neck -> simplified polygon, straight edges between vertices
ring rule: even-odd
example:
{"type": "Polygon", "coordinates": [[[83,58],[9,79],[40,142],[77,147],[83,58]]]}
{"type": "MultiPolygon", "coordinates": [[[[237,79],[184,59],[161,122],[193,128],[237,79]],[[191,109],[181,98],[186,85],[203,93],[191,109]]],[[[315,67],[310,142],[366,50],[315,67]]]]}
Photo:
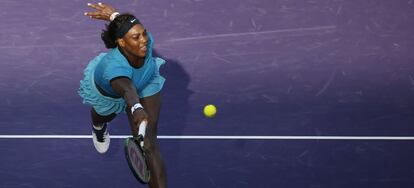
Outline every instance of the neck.
{"type": "Polygon", "coordinates": [[[144,65],[145,61],[145,58],[139,57],[129,53],[126,51],[120,48],[119,49],[120,51],[128,61],[131,66],[135,68],[139,68],[144,65]]]}
{"type": "Polygon", "coordinates": [[[134,67],[135,68],[139,68],[144,65],[145,59],[145,58],[138,57],[133,55],[129,55],[128,54],[127,59],[130,65],[134,67]]]}

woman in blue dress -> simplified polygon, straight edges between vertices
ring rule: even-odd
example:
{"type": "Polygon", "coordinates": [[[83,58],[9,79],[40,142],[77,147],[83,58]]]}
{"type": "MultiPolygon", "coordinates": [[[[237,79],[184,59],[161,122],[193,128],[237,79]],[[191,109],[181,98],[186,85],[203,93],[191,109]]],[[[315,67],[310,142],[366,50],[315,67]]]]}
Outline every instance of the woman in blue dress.
{"type": "Polygon", "coordinates": [[[84,78],[80,82],[79,95],[83,98],[83,103],[91,106],[92,132],[94,146],[99,153],[104,153],[108,150],[110,142],[109,133],[107,127],[109,122],[115,118],[120,112],[126,112],[130,123],[131,131],[133,136],[138,136],[138,125],[143,121],[147,121],[147,132],[145,137],[146,151],[148,158],[148,163],[151,173],[150,187],[166,187],[166,176],[164,164],[159,149],[157,141],[157,124],[159,116],[161,100],[160,93],[165,80],[159,73],[159,67],[166,62],[163,59],[152,56],[153,39],[151,35],[139,21],[136,17],[130,14],[120,14],[112,7],[105,4],[99,3],[97,4],[87,4],[96,11],[84,13],[85,15],[95,19],[99,19],[110,21],[105,30],[102,32],[101,37],[109,51],[98,55],[88,64],[84,71],[84,78]]]}

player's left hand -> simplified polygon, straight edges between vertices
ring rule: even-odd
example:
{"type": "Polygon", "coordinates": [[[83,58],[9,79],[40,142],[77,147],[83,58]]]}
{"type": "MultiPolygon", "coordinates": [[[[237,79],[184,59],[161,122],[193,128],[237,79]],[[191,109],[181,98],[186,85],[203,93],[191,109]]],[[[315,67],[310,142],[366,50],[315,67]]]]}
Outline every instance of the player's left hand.
{"type": "Polygon", "coordinates": [[[91,17],[89,18],[97,19],[101,20],[110,21],[110,17],[112,13],[116,12],[115,8],[109,5],[103,3],[91,4],[93,3],[88,3],[88,6],[94,9],[95,9],[95,11],[89,12],[85,12],[85,15],[91,17]]]}

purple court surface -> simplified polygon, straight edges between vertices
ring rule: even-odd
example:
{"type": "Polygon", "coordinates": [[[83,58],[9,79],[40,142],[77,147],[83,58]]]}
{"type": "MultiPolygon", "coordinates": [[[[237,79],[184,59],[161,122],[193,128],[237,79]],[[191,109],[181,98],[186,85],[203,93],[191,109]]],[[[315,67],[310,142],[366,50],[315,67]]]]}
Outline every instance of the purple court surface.
{"type": "MultiPolygon", "coordinates": [[[[414,188],[414,0],[129,0],[107,1],[121,11],[135,14],[155,38],[155,53],[168,61],[160,70],[167,79],[162,95],[163,103],[159,125],[159,141],[167,169],[169,187],[202,188],[275,188],[414,188]],[[216,104],[219,113],[213,118],[204,117],[201,110],[205,104],[216,104]]],[[[77,92],[84,68],[93,57],[106,50],[99,36],[106,22],[91,20],[82,14],[89,9],[84,0],[65,1],[61,0],[0,0],[0,108],[0,188],[84,188],[89,187],[112,188],[145,187],[136,181],[130,171],[124,158],[122,138],[130,134],[125,114],[120,116],[109,125],[112,138],[109,152],[103,155],[97,153],[92,145],[89,107],[83,105],[77,92]]]]}

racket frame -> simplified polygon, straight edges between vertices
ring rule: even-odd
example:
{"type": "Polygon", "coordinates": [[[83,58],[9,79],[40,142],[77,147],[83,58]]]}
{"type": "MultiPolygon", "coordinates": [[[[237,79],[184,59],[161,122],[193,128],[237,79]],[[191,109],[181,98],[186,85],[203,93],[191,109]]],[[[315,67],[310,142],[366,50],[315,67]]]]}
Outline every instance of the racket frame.
{"type": "Polygon", "coordinates": [[[139,128],[138,137],[129,137],[125,139],[124,147],[126,159],[127,159],[128,165],[133,174],[137,180],[144,184],[148,183],[150,179],[150,174],[149,167],[148,167],[146,154],[144,148],[144,139],[146,131],[146,127],[147,123],[148,122],[144,121],[140,124],[139,128]],[[138,154],[139,153],[144,160],[144,173],[145,173],[143,178],[147,177],[146,179],[142,179],[135,170],[133,166],[133,162],[129,155],[129,149],[128,145],[130,144],[135,144],[135,145],[139,150],[138,154]]]}

